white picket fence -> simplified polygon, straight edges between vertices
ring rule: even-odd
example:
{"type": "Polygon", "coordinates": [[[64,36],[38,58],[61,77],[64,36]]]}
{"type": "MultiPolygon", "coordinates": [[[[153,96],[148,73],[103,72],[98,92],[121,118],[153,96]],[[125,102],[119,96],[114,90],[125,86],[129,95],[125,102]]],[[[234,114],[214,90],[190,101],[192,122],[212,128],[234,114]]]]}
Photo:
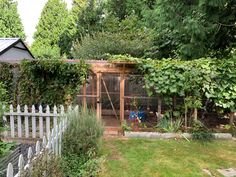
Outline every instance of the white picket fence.
{"type": "Polygon", "coordinates": [[[4,132],[4,136],[6,137],[15,138],[43,138],[43,136],[48,134],[53,126],[54,130],[55,129],[57,124],[60,120],[60,119],[64,114],[64,107],[60,105],[60,109],[55,106],[54,105],[52,112],[50,112],[50,107],[46,105],[46,110],[47,111],[43,112],[43,107],[40,105],[38,110],[36,110],[34,105],[33,105],[30,110],[25,104],[24,109],[24,111],[21,111],[21,108],[18,104],[16,111],[14,111],[14,109],[12,105],[10,105],[10,111],[5,113],[4,114],[3,119],[7,128],[9,131],[4,132]]]}
{"type": "Polygon", "coordinates": [[[27,162],[25,163],[22,153],[19,157],[18,165],[17,174],[14,175],[13,165],[10,163],[8,164],[7,171],[7,177],[20,177],[23,173],[28,171],[30,173],[34,167],[33,164],[33,162],[37,161],[41,154],[42,155],[43,153],[47,153],[48,156],[52,153],[60,156],[61,154],[62,136],[68,124],[68,122],[67,118],[63,119],[62,120],[62,121],[52,129],[51,134],[49,131],[47,138],[44,136],[43,137],[41,145],[43,146],[40,146],[40,141],[37,141],[36,144],[36,151],[34,155],[31,147],[29,147],[28,151],[27,162]]]}
{"type": "MultiPolygon", "coordinates": [[[[34,154],[31,147],[29,147],[28,152],[27,161],[25,162],[22,153],[19,157],[17,173],[14,175],[13,165],[9,162],[7,169],[7,177],[19,177],[25,172],[31,172],[34,167],[32,163],[37,161],[41,155],[46,153],[48,156],[52,154],[59,155],[60,157],[61,153],[63,133],[66,129],[68,124],[68,119],[65,115],[63,106],[60,107],[60,114],[55,106],[52,113],[50,113],[50,109],[47,105],[45,114],[42,110],[42,106],[39,107],[39,111],[35,113],[35,108],[36,107],[32,106],[32,110],[33,111],[29,112],[27,106],[23,107],[25,108],[23,114],[20,110],[20,106],[17,106],[17,112],[14,112],[12,106],[10,106],[10,113],[4,113],[4,121],[7,121],[7,116],[11,117],[10,118],[11,137],[15,137],[15,133],[14,118],[17,117],[18,137],[23,137],[22,126],[22,122],[21,117],[24,116],[25,128],[25,137],[30,137],[29,130],[29,117],[33,118],[32,119],[32,138],[36,137],[36,117],[40,118],[39,119],[39,132],[40,138],[42,135],[42,143],[39,141],[36,142],[36,149],[34,154]],[[46,128],[47,138],[41,128],[43,127],[43,118],[46,118],[46,128]],[[53,119],[53,127],[50,132],[50,117],[54,118],[53,119]],[[58,119],[60,116],[60,121],[58,125],[58,119]]],[[[73,110],[71,106],[67,109],[70,111],[73,110]]],[[[78,110],[78,105],[73,109],[78,110]]]]}

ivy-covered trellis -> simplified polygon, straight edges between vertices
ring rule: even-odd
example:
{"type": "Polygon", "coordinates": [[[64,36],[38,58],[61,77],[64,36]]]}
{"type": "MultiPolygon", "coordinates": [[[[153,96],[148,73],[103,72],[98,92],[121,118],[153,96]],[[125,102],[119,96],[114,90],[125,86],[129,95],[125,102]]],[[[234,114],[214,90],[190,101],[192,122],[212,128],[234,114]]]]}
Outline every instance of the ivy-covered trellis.
{"type": "MultiPolygon", "coordinates": [[[[225,111],[231,113],[230,123],[233,124],[233,112],[235,112],[236,104],[236,72],[235,68],[236,64],[236,56],[229,59],[218,59],[206,58],[189,61],[174,59],[152,60],[154,59],[141,59],[128,56],[117,55],[109,58],[110,61],[118,61],[135,62],[138,69],[143,75],[143,81],[149,95],[158,95],[158,101],[160,106],[161,100],[165,98],[170,98],[174,101],[171,103],[175,110],[175,97],[179,97],[183,98],[184,102],[182,106],[184,110],[185,126],[187,126],[188,109],[193,109],[193,115],[194,119],[197,119],[197,109],[203,108],[204,104],[203,100],[209,101],[225,111]]],[[[161,110],[159,105],[158,111],[161,115],[161,110]]],[[[172,109],[172,115],[174,111],[176,111],[172,109]]]]}
{"type": "Polygon", "coordinates": [[[74,64],[68,63],[62,60],[36,60],[28,61],[28,60],[22,62],[20,66],[19,90],[20,104],[25,104],[29,105],[36,104],[46,104],[53,105],[66,104],[70,104],[73,100],[75,95],[78,91],[81,85],[85,82],[87,75],[88,68],[89,66],[83,61],[78,62],[74,64]]]}

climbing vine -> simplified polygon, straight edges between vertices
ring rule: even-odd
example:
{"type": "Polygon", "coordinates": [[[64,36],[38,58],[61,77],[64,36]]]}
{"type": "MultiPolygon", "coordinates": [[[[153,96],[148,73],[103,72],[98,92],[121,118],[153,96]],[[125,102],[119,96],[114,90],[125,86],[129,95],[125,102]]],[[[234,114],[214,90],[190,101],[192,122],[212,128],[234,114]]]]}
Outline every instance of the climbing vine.
{"type": "Polygon", "coordinates": [[[17,65],[15,65],[3,62],[0,62],[0,80],[2,83],[4,87],[4,89],[6,89],[9,91],[6,94],[5,99],[8,101],[10,101],[14,99],[15,93],[16,87],[15,89],[14,80],[14,68],[17,68],[17,65]]]}
{"type": "Polygon", "coordinates": [[[70,104],[73,100],[75,95],[85,80],[87,76],[88,65],[81,61],[75,64],[67,63],[62,60],[34,60],[32,61],[23,61],[20,66],[19,92],[20,102],[22,104],[32,105],[33,104],[46,104],[53,105],[66,104],[70,104]]]}
{"type": "Polygon", "coordinates": [[[189,61],[182,60],[176,59],[164,59],[160,60],[144,59],[135,58],[128,56],[121,56],[110,56],[109,60],[112,62],[117,61],[135,62],[138,70],[143,74],[143,81],[149,95],[159,95],[163,97],[172,97],[172,98],[176,96],[184,98],[184,108],[202,108],[202,100],[207,99],[213,102],[216,106],[224,109],[227,111],[235,112],[236,110],[236,56],[229,59],[218,59],[206,58],[189,61]]]}

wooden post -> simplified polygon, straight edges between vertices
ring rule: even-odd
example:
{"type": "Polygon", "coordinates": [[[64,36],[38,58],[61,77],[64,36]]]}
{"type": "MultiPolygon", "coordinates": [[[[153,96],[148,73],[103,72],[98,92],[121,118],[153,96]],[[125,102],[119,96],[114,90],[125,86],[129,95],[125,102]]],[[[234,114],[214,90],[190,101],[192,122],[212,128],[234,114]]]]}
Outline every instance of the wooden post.
{"type": "Polygon", "coordinates": [[[83,103],[82,101],[83,108],[84,113],[85,111],[87,106],[86,99],[86,80],[83,85],[83,103]]]}
{"type": "Polygon", "coordinates": [[[158,94],[157,100],[158,98],[158,120],[162,119],[161,118],[161,113],[162,101],[160,96],[158,94]]]}
{"type": "Polygon", "coordinates": [[[194,121],[197,121],[198,116],[198,112],[197,108],[194,108],[194,121]]]}
{"type": "Polygon", "coordinates": [[[101,111],[102,107],[101,106],[101,73],[97,73],[97,118],[100,119],[101,119],[101,111]]]}
{"type": "Polygon", "coordinates": [[[234,112],[230,112],[230,123],[229,121],[230,125],[234,125],[234,112]]]}
{"type": "Polygon", "coordinates": [[[124,75],[125,65],[123,65],[123,73],[120,74],[120,122],[122,123],[124,120],[124,101],[125,85],[125,77],[124,75]]]}
{"type": "Polygon", "coordinates": [[[185,114],[184,118],[185,130],[187,130],[187,117],[188,109],[186,105],[185,106],[185,113],[183,114],[185,114]]]}
{"type": "MultiPolygon", "coordinates": [[[[94,84],[95,80],[94,76],[92,76],[91,83],[92,91],[92,95],[94,96],[95,94],[95,82],[94,84]]],[[[95,97],[94,97],[92,97],[92,106],[94,110],[95,108],[95,97]]]]}

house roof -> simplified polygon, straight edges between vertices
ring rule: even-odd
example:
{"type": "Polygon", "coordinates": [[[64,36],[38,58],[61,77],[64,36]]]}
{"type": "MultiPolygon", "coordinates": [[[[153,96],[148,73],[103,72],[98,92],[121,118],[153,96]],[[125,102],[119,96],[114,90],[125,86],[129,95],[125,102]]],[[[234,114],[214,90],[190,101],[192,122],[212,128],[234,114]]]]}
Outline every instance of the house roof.
{"type": "Polygon", "coordinates": [[[0,55],[1,55],[7,51],[11,48],[14,47],[12,48],[17,48],[19,49],[28,51],[30,55],[34,58],[34,57],[31,52],[30,52],[28,48],[20,38],[0,38],[0,55]],[[16,44],[20,43],[25,47],[23,48],[15,46],[16,44]]]}

